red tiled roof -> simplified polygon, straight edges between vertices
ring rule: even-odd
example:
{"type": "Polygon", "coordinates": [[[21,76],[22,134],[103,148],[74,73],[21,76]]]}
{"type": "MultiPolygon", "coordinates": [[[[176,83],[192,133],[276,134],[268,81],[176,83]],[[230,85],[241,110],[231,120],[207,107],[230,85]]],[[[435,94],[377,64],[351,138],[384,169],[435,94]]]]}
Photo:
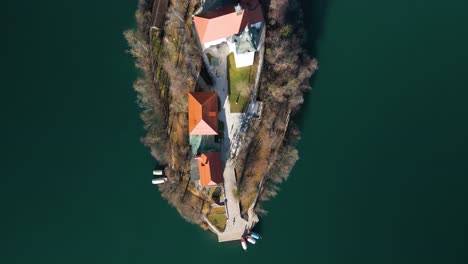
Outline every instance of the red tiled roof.
{"type": "Polygon", "coordinates": [[[221,162],[220,152],[207,152],[209,153],[204,153],[197,157],[200,177],[200,184],[203,186],[214,186],[223,182],[224,181],[222,173],[221,162]]]}
{"type": "Polygon", "coordinates": [[[260,22],[264,22],[264,19],[261,6],[258,0],[246,0],[242,1],[242,6],[245,11],[244,18],[242,21],[240,28],[241,32],[246,26],[260,22]]]}
{"type": "Polygon", "coordinates": [[[238,15],[235,11],[235,5],[228,6],[201,14],[194,17],[194,22],[200,41],[202,44],[223,38],[229,37],[229,36],[240,33],[247,26],[264,21],[261,6],[257,0],[241,0],[242,11],[238,15]]]}
{"type": "Polygon", "coordinates": [[[189,135],[218,135],[218,100],[216,92],[190,92],[188,98],[188,117],[189,135]]]}

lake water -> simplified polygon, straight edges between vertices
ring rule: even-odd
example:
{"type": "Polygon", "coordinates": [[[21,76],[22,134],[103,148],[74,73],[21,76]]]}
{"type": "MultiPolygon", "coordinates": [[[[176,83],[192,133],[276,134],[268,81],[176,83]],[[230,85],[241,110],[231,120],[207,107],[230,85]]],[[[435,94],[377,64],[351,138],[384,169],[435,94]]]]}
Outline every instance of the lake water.
{"type": "Polygon", "coordinates": [[[213,235],[183,221],[150,183],[154,161],[138,139],[144,134],[131,85],[137,75],[121,32],[132,27],[136,1],[11,1],[3,4],[2,72],[1,121],[2,157],[0,263],[206,263],[210,262],[235,263],[402,263],[468,263],[467,237],[468,137],[468,77],[466,63],[468,59],[468,2],[460,0],[437,1],[303,0],[307,27],[310,33],[309,49],[319,57],[320,69],[312,82],[314,89],[308,95],[302,114],[296,118],[304,132],[300,147],[301,158],[278,197],[264,205],[270,211],[258,227],[265,238],[244,253],[238,243],[219,244],[213,235]]]}

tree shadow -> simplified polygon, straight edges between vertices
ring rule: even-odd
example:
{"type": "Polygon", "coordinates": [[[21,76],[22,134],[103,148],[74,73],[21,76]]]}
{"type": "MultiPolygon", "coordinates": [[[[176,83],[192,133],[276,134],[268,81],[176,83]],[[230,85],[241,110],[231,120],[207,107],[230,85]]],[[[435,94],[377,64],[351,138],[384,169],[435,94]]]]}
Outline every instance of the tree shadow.
{"type": "Polygon", "coordinates": [[[325,19],[327,15],[332,0],[300,0],[303,11],[306,11],[303,18],[304,22],[304,27],[306,31],[306,48],[312,57],[318,57],[318,43],[323,34],[325,19]]]}
{"type": "Polygon", "coordinates": [[[262,237],[263,231],[262,225],[263,227],[263,221],[259,221],[259,222],[255,224],[255,227],[250,231],[260,234],[262,237]]]}
{"type": "MultiPolygon", "coordinates": [[[[332,0],[299,0],[304,13],[303,18],[306,37],[306,41],[304,47],[312,58],[317,58],[320,68],[319,47],[319,42],[324,33],[324,25],[332,0]]],[[[304,102],[299,112],[295,115],[294,120],[302,130],[304,124],[305,116],[309,111],[311,92],[304,93],[304,102]]],[[[318,74],[320,74],[320,71],[316,71],[309,81],[311,87],[313,88],[318,74]]]]}
{"type": "Polygon", "coordinates": [[[201,12],[205,12],[212,11],[219,8],[231,5],[235,5],[236,4],[240,1],[237,0],[206,0],[204,5],[203,6],[203,11],[201,12]]]}

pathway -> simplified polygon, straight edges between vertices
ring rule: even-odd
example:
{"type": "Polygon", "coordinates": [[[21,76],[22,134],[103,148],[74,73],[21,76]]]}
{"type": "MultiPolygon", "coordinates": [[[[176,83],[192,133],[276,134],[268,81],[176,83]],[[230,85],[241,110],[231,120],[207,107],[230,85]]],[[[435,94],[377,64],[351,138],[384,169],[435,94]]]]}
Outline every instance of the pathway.
{"type": "Polygon", "coordinates": [[[221,155],[223,164],[225,165],[223,174],[224,180],[224,185],[226,212],[228,217],[225,230],[221,233],[217,233],[219,242],[239,240],[247,228],[249,223],[241,217],[239,201],[234,194],[237,190],[237,186],[234,161],[231,158],[231,149],[238,144],[234,139],[239,131],[242,123],[242,113],[231,113],[228,97],[227,64],[227,57],[229,53],[229,48],[227,44],[223,44],[216,47],[212,47],[206,50],[219,59],[219,65],[212,69],[216,76],[215,82],[212,89],[217,92],[222,104],[221,110],[218,115],[220,120],[224,122],[225,125],[223,141],[221,145],[221,155]]]}
{"type": "Polygon", "coordinates": [[[231,113],[228,95],[227,66],[227,57],[230,51],[227,44],[223,43],[217,47],[214,46],[205,51],[211,54],[215,57],[219,59],[219,65],[215,67],[211,67],[212,71],[215,72],[216,77],[212,89],[217,92],[222,105],[218,117],[225,125],[224,138],[221,147],[222,159],[224,165],[227,161],[231,156],[231,148],[239,143],[232,140],[236,138],[235,136],[240,130],[242,122],[243,113],[231,113]]]}
{"type": "Polygon", "coordinates": [[[234,168],[234,163],[232,159],[227,161],[225,169],[223,174],[224,178],[224,188],[226,200],[226,208],[228,217],[226,225],[224,232],[218,235],[219,242],[229,241],[234,240],[239,240],[244,233],[247,227],[247,221],[242,218],[240,211],[239,201],[234,194],[237,189],[236,178],[234,168]]]}
{"type": "Polygon", "coordinates": [[[153,3],[151,15],[151,25],[156,27],[160,29],[162,29],[164,25],[166,12],[168,7],[169,1],[167,0],[155,0],[153,3]]]}

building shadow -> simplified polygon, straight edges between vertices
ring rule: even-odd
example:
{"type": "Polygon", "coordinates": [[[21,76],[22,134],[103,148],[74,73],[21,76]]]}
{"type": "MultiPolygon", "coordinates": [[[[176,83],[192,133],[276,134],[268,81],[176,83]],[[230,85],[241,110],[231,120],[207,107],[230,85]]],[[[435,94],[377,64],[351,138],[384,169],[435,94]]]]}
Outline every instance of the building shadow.
{"type": "Polygon", "coordinates": [[[208,70],[212,71],[215,77],[213,86],[211,87],[212,91],[217,92],[219,105],[218,119],[220,123],[218,124],[219,134],[215,139],[219,140],[221,156],[222,166],[222,170],[224,171],[227,161],[231,156],[230,152],[231,142],[229,135],[231,128],[228,124],[227,120],[228,118],[226,112],[228,97],[230,93],[228,69],[227,67],[228,61],[229,48],[226,43],[224,43],[211,47],[206,51],[213,58],[217,59],[217,64],[208,66],[208,70]]]}

